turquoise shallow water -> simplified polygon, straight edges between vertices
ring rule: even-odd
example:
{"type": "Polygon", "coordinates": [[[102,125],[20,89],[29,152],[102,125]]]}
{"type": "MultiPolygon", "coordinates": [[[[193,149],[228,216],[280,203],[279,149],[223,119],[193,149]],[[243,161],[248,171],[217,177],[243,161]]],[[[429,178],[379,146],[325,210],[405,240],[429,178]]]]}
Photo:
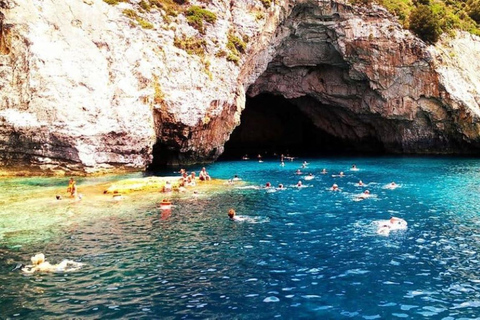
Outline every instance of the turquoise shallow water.
{"type": "MultiPolygon", "coordinates": [[[[480,235],[477,231],[480,227],[480,160],[459,158],[324,158],[287,161],[282,168],[277,161],[253,161],[221,162],[206,167],[213,177],[228,179],[238,174],[246,184],[225,185],[224,192],[177,199],[170,213],[160,211],[157,204],[162,195],[132,196],[119,203],[105,203],[86,198],[80,203],[60,203],[48,200],[53,190],[67,183],[63,179],[27,178],[2,180],[0,184],[2,207],[0,217],[0,319],[57,319],[70,318],[93,319],[289,319],[471,319],[480,316],[480,235]],[[85,268],[73,273],[37,274],[28,277],[14,269],[17,263],[25,263],[35,252],[43,252],[52,263],[67,258],[85,263],[85,268]],[[408,230],[389,233],[388,237],[378,235],[372,221],[386,219],[392,215],[408,221],[408,230]],[[287,189],[274,192],[261,188],[268,180],[275,186],[282,182],[287,189]],[[230,207],[235,208],[242,221],[230,221],[226,214],[230,207]],[[366,189],[371,192],[372,197],[356,202],[356,196],[366,189]],[[310,162],[303,175],[294,174],[304,160],[310,162]],[[400,187],[392,191],[383,187],[394,180],[400,187]],[[342,192],[331,192],[328,187],[337,182],[342,192]],[[304,188],[294,187],[298,180],[303,180],[304,188]],[[331,177],[344,170],[345,178],[331,177]],[[306,180],[305,175],[312,172],[315,179],[306,180]],[[327,175],[320,175],[321,168],[329,170],[327,175]],[[355,186],[360,179],[368,186],[355,186]],[[354,162],[360,170],[349,170],[354,162]]],[[[80,190],[93,181],[80,181],[80,190]]]]}

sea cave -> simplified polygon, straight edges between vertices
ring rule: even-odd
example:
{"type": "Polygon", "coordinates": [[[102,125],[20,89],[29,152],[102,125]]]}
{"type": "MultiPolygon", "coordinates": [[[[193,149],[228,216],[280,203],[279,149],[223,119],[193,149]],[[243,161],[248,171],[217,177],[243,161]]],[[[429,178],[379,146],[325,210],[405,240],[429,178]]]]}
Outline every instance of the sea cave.
{"type": "Polygon", "coordinates": [[[339,107],[324,105],[312,98],[306,97],[291,99],[269,93],[263,93],[253,97],[247,97],[245,109],[242,114],[240,124],[233,132],[225,145],[225,150],[220,159],[238,159],[246,155],[255,157],[259,154],[267,157],[281,154],[295,156],[313,156],[375,154],[384,154],[384,146],[375,136],[375,130],[368,122],[362,121],[360,117],[345,109],[339,107]]]}

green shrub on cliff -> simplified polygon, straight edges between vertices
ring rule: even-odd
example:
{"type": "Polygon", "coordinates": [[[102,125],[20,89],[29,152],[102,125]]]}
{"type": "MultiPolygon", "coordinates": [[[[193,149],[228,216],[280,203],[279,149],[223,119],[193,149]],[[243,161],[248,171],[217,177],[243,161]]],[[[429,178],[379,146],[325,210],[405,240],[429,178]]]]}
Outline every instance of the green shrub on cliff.
{"type": "Polygon", "coordinates": [[[227,42],[226,46],[229,51],[227,55],[227,61],[230,61],[235,63],[237,65],[240,60],[240,58],[241,54],[245,53],[246,47],[246,42],[241,39],[235,35],[232,31],[229,31],[228,35],[227,36],[227,42]]]}
{"type": "Polygon", "coordinates": [[[106,3],[112,5],[116,5],[121,2],[126,2],[126,0],[102,0],[106,3]]]}
{"type": "MultiPolygon", "coordinates": [[[[124,15],[137,22],[137,24],[143,28],[147,29],[151,29],[154,28],[153,24],[151,23],[147,20],[139,16],[137,12],[135,10],[131,9],[125,9],[122,11],[124,15]]],[[[134,24],[135,23],[132,23],[132,27],[134,24]]]]}
{"type": "Polygon", "coordinates": [[[411,12],[410,18],[410,29],[416,34],[423,40],[429,42],[436,42],[441,34],[442,33],[439,20],[436,15],[429,6],[425,5],[420,5],[411,12]]]}
{"type": "Polygon", "coordinates": [[[246,45],[246,43],[242,40],[233,34],[231,33],[229,33],[227,37],[228,42],[227,43],[227,48],[234,52],[239,51],[237,52],[244,53],[245,53],[246,45]]]}
{"type": "Polygon", "coordinates": [[[472,19],[478,24],[480,24],[480,0],[468,0],[466,4],[467,5],[466,10],[466,11],[471,19],[472,19]]]}
{"type": "Polygon", "coordinates": [[[260,0],[265,8],[267,9],[270,8],[272,1],[273,0],[260,0]]]}
{"type": "Polygon", "coordinates": [[[199,6],[191,6],[185,13],[187,20],[188,24],[197,29],[200,33],[204,34],[205,32],[204,26],[204,22],[212,23],[212,24],[216,22],[217,16],[212,12],[208,10],[204,9],[199,6]]]}
{"type": "Polygon", "coordinates": [[[185,50],[188,54],[195,55],[202,57],[204,56],[206,48],[206,42],[204,39],[193,37],[188,37],[180,38],[176,37],[174,40],[174,45],[179,48],[185,50]]]}
{"type": "Polygon", "coordinates": [[[442,33],[449,33],[455,30],[463,30],[475,34],[480,35],[480,0],[378,0],[380,5],[384,6],[388,11],[396,16],[404,28],[408,28],[424,40],[428,42],[436,42],[442,33]]]}

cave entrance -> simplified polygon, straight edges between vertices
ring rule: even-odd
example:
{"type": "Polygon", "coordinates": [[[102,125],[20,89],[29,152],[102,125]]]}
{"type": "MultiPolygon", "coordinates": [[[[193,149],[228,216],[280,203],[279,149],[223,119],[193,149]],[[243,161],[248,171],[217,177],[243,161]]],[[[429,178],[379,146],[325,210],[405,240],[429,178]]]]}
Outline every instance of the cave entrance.
{"type": "Polygon", "coordinates": [[[310,99],[305,104],[305,98],[290,101],[284,97],[266,93],[253,97],[247,97],[246,106],[241,116],[241,123],[233,132],[225,145],[225,151],[220,159],[240,159],[244,154],[254,158],[258,153],[264,156],[273,156],[281,154],[293,156],[313,157],[317,156],[340,155],[379,154],[383,153],[383,146],[375,136],[375,132],[367,133],[373,129],[369,124],[360,120],[357,116],[337,107],[325,106],[310,99]],[[303,110],[305,105],[315,103],[316,115],[314,119],[303,110]],[[338,128],[338,134],[330,132],[332,127],[338,128]],[[366,134],[358,135],[358,126],[362,126],[361,131],[366,134]]]}

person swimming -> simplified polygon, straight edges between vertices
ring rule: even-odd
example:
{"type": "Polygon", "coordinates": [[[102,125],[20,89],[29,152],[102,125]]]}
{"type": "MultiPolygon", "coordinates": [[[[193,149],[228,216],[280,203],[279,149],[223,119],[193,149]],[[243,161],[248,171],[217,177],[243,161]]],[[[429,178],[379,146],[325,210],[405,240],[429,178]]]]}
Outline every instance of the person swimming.
{"type": "Polygon", "coordinates": [[[236,219],[235,218],[235,214],[236,214],[234,209],[232,208],[230,209],[229,209],[228,213],[228,217],[232,220],[236,219]]]}
{"type": "Polygon", "coordinates": [[[339,191],[340,190],[337,184],[334,183],[330,189],[332,191],[339,191]]]}
{"type": "Polygon", "coordinates": [[[64,260],[58,264],[53,265],[46,261],[45,262],[45,257],[43,253],[39,253],[31,258],[32,265],[22,266],[21,271],[27,274],[32,274],[36,272],[68,272],[75,271],[81,268],[85,264],[69,260],[64,260]]]}
{"type": "Polygon", "coordinates": [[[399,185],[394,182],[392,182],[384,187],[387,189],[391,189],[392,190],[397,188],[398,186],[399,185]]]}
{"type": "Polygon", "coordinates": [[[309,175],[304,177],[305,180],[310,180],[314,179],[315,176],[311,173],[309,173],[309,175]]]}
{"type": "Polygon", "coordinates": [[[395,217],[392,217],[388,220],[382,220],[374,221],[374,224],[378,225],[377,226],[377,234],[387,236],[389,235],[391,231],[402,230],[406,230],[408,227],[408,223],[403,219],[395,217]]]}
{"type": "Polygon", "coordinates": [[[371,195],[369,190],[365,190],[364,192],[356,196],[357,199],[359,200],[363,200],[368,198],[372,196],[373,195],[371,195]]]}

